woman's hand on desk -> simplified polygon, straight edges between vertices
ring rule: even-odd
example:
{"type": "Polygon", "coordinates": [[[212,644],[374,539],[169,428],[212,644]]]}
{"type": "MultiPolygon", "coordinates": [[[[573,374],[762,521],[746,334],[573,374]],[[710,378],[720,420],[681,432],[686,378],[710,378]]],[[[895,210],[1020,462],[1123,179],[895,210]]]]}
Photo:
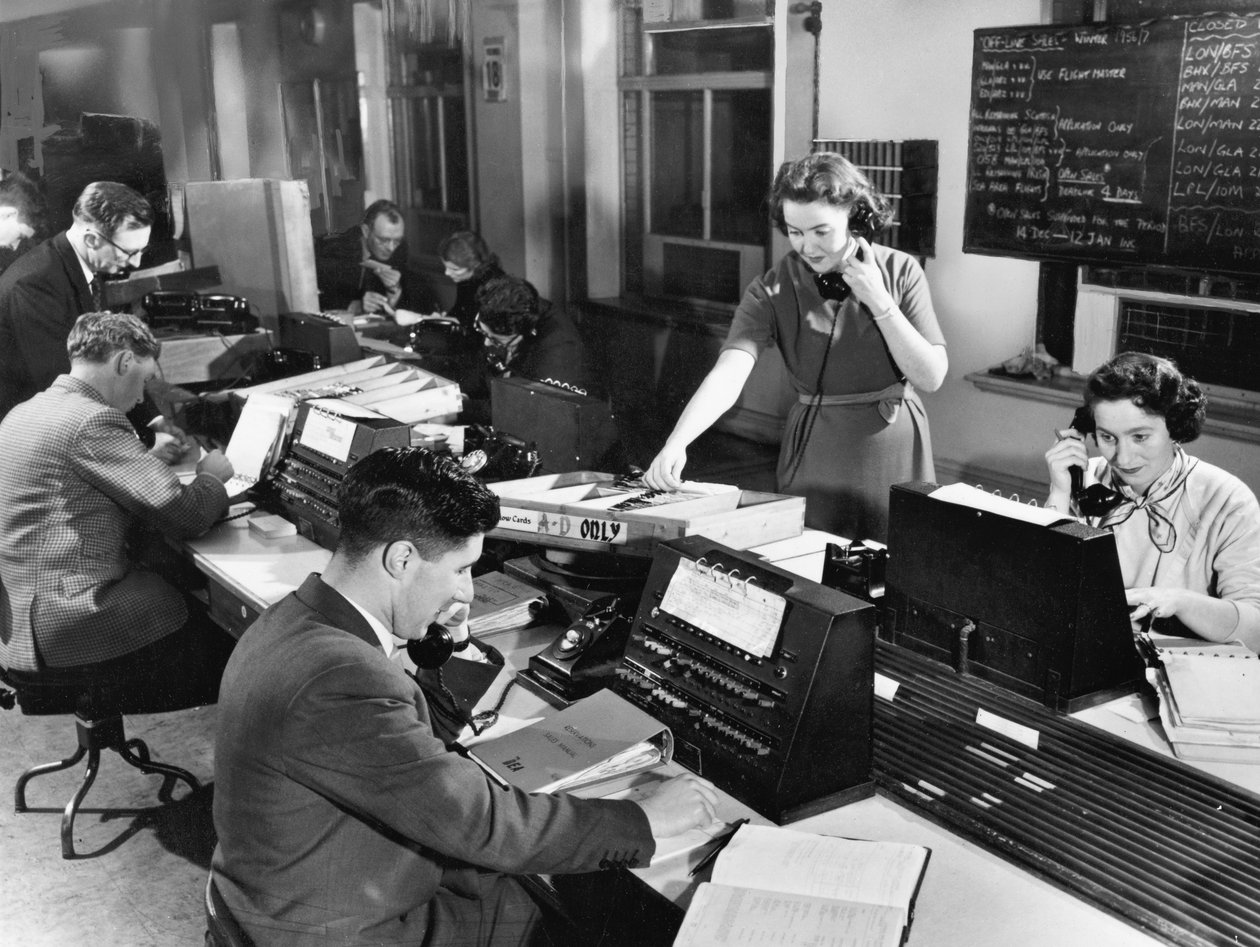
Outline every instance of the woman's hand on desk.
{"type": "Polygon", "coordinates": [[[710,825],[717,820],[718,792],[711,783],[690,773],[684,773],[662,783],[651,795],[638,801],[647,816],[654,837],[661,838],[675,836],[694,828],[710,825]]]}

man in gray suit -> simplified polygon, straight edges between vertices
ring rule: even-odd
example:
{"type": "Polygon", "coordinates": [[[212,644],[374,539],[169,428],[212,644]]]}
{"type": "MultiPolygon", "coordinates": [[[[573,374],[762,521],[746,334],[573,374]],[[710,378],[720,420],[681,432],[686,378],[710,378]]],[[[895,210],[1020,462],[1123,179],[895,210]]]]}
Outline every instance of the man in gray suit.
{"type": "Polygon", "coordinates": [[[538,911],[513,874],[582,872],[647,864],[656,850],[654,840],[712,822],[716,798],[712,785],[689,775],[674,778],[644,802],[580,799],[566,795],[530,795],[494,784],[472,760],[451,751],[434,735],[423,691],[392,655],[409,641],[421,640],[439,613],[472,597],[471,569],[481,553],[483,534],[499,523],[498,498],[456,464],[415,447],[374,452],[350,468],[339,493],[340,542],[327,569],[268,610],[240,639],[223,677],[217,717],[214,816],[218,839],[211,874],[231,913],[259,945],[365,944],[496,945],[538,943],[538,911]]]}

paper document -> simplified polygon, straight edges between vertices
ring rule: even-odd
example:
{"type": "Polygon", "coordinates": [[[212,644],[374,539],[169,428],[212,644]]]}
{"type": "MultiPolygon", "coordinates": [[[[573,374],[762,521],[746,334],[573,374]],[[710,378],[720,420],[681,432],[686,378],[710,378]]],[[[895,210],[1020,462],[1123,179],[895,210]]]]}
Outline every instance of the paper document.
{"type": "Polygon", "coordinates": [[[1025,503],[990,493],[967,484],[957,483],[941,487],[929,494],[932,498],[1004,516],[1013,519],[1045,526],[1049,526],[1071,520],[1069,516],[1052,509],[1048,509],[1032,503],[1025,503]]]}
{"type": "Polygon", "coordinates": [[[663,610],[748,653],[761,657],[770,655],[776,644],[786,605],[784,597],[769,592],[752,582],[742,580],[737,569],[728,572],[687,559],[681,559],[660,603],[663,610]]]}
{"type": "Polygon", "coordinates": [[[225,453],[234,470],[234,476],[224,484],[230,498],[247,491],[263,478],[277,458],[281,446],[291,404],[287,399],[268,394],[256,393],[247,398],[241,414],[234,428],[225,453]]]}

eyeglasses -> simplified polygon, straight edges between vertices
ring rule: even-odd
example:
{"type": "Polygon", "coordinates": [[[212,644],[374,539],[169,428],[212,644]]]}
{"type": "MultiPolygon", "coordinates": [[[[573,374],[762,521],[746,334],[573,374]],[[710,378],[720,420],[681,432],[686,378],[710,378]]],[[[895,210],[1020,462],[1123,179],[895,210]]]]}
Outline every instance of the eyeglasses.
{"type": "Polygon", "coordinates": [[[147,249],[147,245],[138,249],[129,251],[122,247],[99,231],[94,231],[95,235],[104,240],[118,252],[123,258],[125,263],[130,264],[134,259],[138,259],[143,252],[147,249]]]}

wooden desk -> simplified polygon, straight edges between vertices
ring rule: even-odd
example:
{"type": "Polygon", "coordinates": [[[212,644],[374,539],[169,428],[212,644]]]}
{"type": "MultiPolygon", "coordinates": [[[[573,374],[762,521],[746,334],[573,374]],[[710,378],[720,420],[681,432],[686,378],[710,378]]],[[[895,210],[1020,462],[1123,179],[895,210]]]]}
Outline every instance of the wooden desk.
{"type": "MultiPolygon", "coordinates": [[[[933,851],[908,941],[909,947],[956,947],[1059,947],[1070,944],[1142,947],[1162,942],[1081,900],[1045,880],[948,831],[889,798],[876,796],[806,819],[792,826],[803,830],[927,845],[933,851]]],[[[310,571],[322,571],[331,554],[300,536],[264,541],[246,529],[220,525],[204,538],[188,543],[196,565],[211,581],[211,596],[256,613],[298,585],[310,571]]],[[[698,880],[686,874],[704,852],[700,849],[634,873],[650,887],[681,906],[686,906],[698,880]]],[[[549,643],[556,629],[535,627],[490,638],[515,668],[526,667],[529,656],[549,643]]],[[[1162,740],[1154,727],[1125,720],[1104,705],[1077,715],[1096,725],[1158,748],[1162,740]]],[[[502,708],[505,715],[527,718],[545,711],[546,702],[527,690],[516,686],[502,708]]],[[[726,822],[749,814],[764,825],[767,821],[726,795],[719,813],[726,822]]],[[[1233,764],[1204,764],[1203,768],[1220,773],[1220,767],[1240,768],[1233,764]]],[[[486,703],[497,701],[499,692],[492,687],[486,703]]]]}

